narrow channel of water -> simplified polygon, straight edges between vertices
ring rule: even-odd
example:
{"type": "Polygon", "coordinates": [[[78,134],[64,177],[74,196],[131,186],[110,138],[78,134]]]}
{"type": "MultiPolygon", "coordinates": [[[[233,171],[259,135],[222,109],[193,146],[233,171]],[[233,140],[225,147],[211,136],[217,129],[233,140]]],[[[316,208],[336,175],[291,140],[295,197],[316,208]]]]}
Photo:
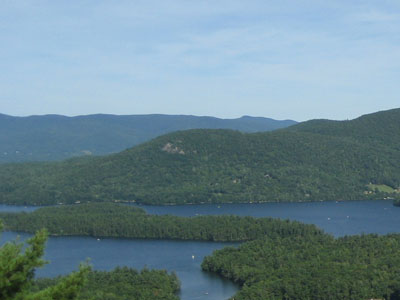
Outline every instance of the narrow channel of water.
{"type": "Polygon", "coordinates": [[[273,203],[251,204],[213,204],[197,205],[175,206],[149,206],[139,205],[143,208],[150,214],[169,214],[181,216],[212,215],[226,214],[243,216],[268,217],[295,220],[302,222],[316,225],[324,230],[328,233],[338,236],[351,235],[365,233],[374,233],[383,234],[400,232],[400,208],[393,205],[391,200],[370,200],[372,201],[313,202],[291,203],[273,203]]]}

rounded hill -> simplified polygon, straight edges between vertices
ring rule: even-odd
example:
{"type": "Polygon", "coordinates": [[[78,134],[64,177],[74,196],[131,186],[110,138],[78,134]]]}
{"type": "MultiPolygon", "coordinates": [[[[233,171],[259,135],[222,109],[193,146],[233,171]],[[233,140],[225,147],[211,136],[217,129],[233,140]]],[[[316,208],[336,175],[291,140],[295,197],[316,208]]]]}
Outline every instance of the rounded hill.
{"type": "Polygon", "coordinates": [[[400,151],[396,145],[386,141],[398,141],[400,136],[400,123],[388,121],[396,114],[400,120],[400,109],[366,116],[352,121],[335,122],[327,121],[313,121],[273,132],[255,133],[243,133],[231,130],[208,130],[200,129],[176,132],[159,137],[151,141],[116,154],[100,157],[74,159],[61,162],[48,163],[9,164],[0,166],[0,201],[4,203],[27,204],[46,204],[94,201],[128,201],[150,204],[171,204],[241,202],[344,200],[357,200],[386,197],[397,197],[400,184],[400,151]],[[380,186],[389,187],[391,190],[375,188],[380,186]],[[382,136],[385,131],[389,135],[382,136]]]}

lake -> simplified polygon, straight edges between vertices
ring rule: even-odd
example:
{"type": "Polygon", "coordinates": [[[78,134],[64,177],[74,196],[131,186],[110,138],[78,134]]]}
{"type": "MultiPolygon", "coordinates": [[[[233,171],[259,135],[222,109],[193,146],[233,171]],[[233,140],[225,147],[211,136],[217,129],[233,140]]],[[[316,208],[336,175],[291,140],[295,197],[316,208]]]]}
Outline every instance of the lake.
{"type": "Polygon", "coordinates": [[[365,233],[375,233],[382,234],[400,232],[400,207],[394,207],[391,200],[372,200],[370,201],[343,201],[287,203],[236,204],[211,204],[197,205],[175,206],[150,206],[138,205],[143,208],[150,214],[171,214],[181,216],[212,215],[227,214],[243,216],[264,217],[268,217],[295,220],[316,225],[325,231],[337,237],[347,235],[351,235],[365,233]]]}
{"type": "MultiPolygon", "coordinates": [[[[124,265],[140,269],[144,267],[175,271],[182,283],[181,300],[204,299],[222,300],[227,299],[237,291],[237,287],[230,282],[213,275],[201,271],[200,265],[204,256],[227,245],[226,243],[143,240],[111,239],[98,239],[87,237],[53,237],[49,239],[45,258],[52,262],[37,272],[37,276],[53,276],[68,273],[77,268],[79,262],[84,261],[90,256],[94,269],[109,270],[119,265],[124,265]]],[[[315,224],[327,232],[337,236],[349,235],[363,233],[377,233],[381,234],[399,232],[400,224],[400,208],[393,206],[391,201],[387,200],[367,201],[291,203],[237,204],[170,206],[140,206],[151,214],[167,214],[185,216],[229,214],[245,216],[268,217],[296,220],[303,222],[315,224]]],[[[21,207],[0,205],[0,211],[33,211],[34,207],[21,207]]],[[[4,232],[1,238],[0,242],[14,239],[18,235],[13,232],[4,232]]],[[[20,234],[22,238],[27,238],[28,234],[20,234]]]]}
{"type": "MultiPolygon", "coordinates": [[[[202,272],[200,266],[204,256],[210,254],[215,250],[231,244],[221,243],[154,240],[103,239],[99,240],[88,237],[51,237],[48,242],[46,250],[45,259],[51,262],[43,268],[38,270],[37,276],[43,276],[50,277],[62,274],[66,274],[77,269],[80,262],[84,262],[88,258],[95,269],[102,270],[110,270],[118,266],[127,266],[139,269],[145,267],[157,269],[165,269],[169,271],[175,271],[181,282],[181,300],[200,299],[208,299],[225,300],[234,294],[238,288],[232,283],[213,274],[202,272]]],[[[4,232],[0,239],[0,244],[6,241],[15,239],[18,234],[14,232],[4,232]]],[[[29,238],[29,234],[20,233],[21,239],[29,238]]]]}

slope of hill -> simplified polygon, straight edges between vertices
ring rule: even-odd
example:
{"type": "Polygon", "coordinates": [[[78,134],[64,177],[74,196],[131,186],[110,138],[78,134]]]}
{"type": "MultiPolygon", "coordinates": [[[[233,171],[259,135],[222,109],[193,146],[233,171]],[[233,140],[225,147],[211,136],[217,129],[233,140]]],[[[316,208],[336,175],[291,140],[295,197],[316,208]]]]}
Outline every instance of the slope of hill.
{"type": "Polygon", "coordinates": [[[399,132],[400,128],[400,109],[392,109],[362,116],[356,119],[348,121],[313,120],[305,122],[303,122],[291,127],[289,130],[296,131],[307,132],[339,137],[345,137],[353,139],[363,143],[385,144],[397,150],[400,150],[400,136],[399,132]]]}
{"type": "MultiPolygon", "coordinates": [[[[35,204],[72,203],[76,201],[133,201],[150,204],[178,204],[216,202],[312,201],[327,200],[359,200],[399,196],[400,176],[400,152],[395,145],[384,141],[399,139],[400,127],[390,133],[390,137],[381,136],[386,132],[385,127],[392,126],[392,122],[383,122],[387,115],[383,112],[359,118],[369,125],[377,116],[383,120],[377,125],[368,127],[371,139],[358,138],[358,134],[364,127],[354,130],[357,134],[329,134],[307,130],[284,129],[271,132],[246,134],[230,130],[193,130],[171,133],[117,154],[102,157],[82,158],[53,163],[8,164],[0,165],[0,203],[35,204]]],[[[331,127],[327,126],[325,132],[332,132],[331,127]]],[[[353,132],[351,125],[345,132],[353,132]]],[[[400,109],[397,114],[400,119],[400,109]]]]}
{"type": "Polygon", "coordinates": [[[173,131],[200,128],[218,128],[233,129],[248,132],[268,131],[289,126],[297,123],[289,120],[283,121],[278,121],[266,118],[258,118],[245,116],[237,119],[221,119],[210,117],[202,117],[178,115],[128,115],[124,116],[110,115],[94,115],[71,117],[56,115],[33,116],[27,117],[14,117],[0,114],[0,163],[9,162],[40,161],[59,160],[87,154],[102,155],[118,152],[156,137],[173,131]]]}

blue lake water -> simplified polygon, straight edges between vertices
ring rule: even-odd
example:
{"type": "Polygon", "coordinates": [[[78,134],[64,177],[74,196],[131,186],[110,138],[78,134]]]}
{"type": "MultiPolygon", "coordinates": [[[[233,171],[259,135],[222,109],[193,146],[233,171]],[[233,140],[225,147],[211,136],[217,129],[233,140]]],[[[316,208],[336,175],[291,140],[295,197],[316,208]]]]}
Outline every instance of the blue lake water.
{"type": "MultiPolygon", "coordinates": [[[[211,254],[214,250],[219,249],[227,245],[226,243],[192,242],[153,240],[104,239],[99,240],[88,237],[51,237],[48,242],[45,257],[50,263],[36,273],[37,276],[50,277],[69,273],[77,269],[80,262],[84,262],[88,258],[95,269],[102,270],[110,270],[118,266],[127,266],[139,269],[146,267],[153,269],[163,269],[176,272],[181,282],[181,300],[200,299],[210,299],[223,300],[228,298],[236,292],[238,287],[230,282],[215,275],[201,271],[201,263],[205,255],[211,254]]],[[[5,241],[13,240],[19,235],[22,240],[28,238],[29,234],[10,232],[4,232],[0,239],[0,245],[5,241]]]]}
{"type": "Polygon", "coordinates": [[[138,206],[143,208],[150,214],[170,214],[182,216],[210,215],[227,214],[245,216],[277,218],[295,220],[316,225],[321,228],[326,232],[338,236],[351,235],[365,233],[375,233],[382,234],[400,232],[400,208],[393,206],[391,200],[372,201],[313,202],[291,203],[272,203],[250,204],[222,204],[218,205],[214,204],[177,206],[138,206]]]}
{"type": "Polygon", "coordinates": [[[30,206],[22,206],[6,205],[0,204],[0,212],[30,212],[35,210],[40,207],[30,206]]]}
{"type": "MultiPolygon", "coordinates": [[[[52,262],[37,272],[37,276],[54,276],[68,273],[76,269],[79,263],[89,258],[95,269],[109,270],[119,265],[124,265],[140,269],[144,267],[175,271],[182,282],[181,300],[201,299],[226,300],[237,291],[237,287],[230,282],[210,274],[201,271],[200,265],[203,257],[229,244],[223,243],[176,241],[138,240],[116,239],[98,239],[87,237],[51,237],[48,243],[45,258],[52,262]]],[[[382,234],[400,232],[400,208],[393,206],[391,201],[384,201],[287,203],[243,204],[199,205],[177,206],[140,206],[151,214],[166,214],[186,216],[228,214],[245,216],[268,217],[297,220],[302,222],[315,224],[329,233],[338,236],[366,233],[377,233],[382,234]]],[[[0,211],[31,211],[35,209],[31,207],[5,206],[0,204],[0,211]]],[[[18,235],[13,232],[6,232],[1,236],[0,243],[13,239],[18,235]]],[[[22,240],[30,235],[20,234],[22,240]]]]}

